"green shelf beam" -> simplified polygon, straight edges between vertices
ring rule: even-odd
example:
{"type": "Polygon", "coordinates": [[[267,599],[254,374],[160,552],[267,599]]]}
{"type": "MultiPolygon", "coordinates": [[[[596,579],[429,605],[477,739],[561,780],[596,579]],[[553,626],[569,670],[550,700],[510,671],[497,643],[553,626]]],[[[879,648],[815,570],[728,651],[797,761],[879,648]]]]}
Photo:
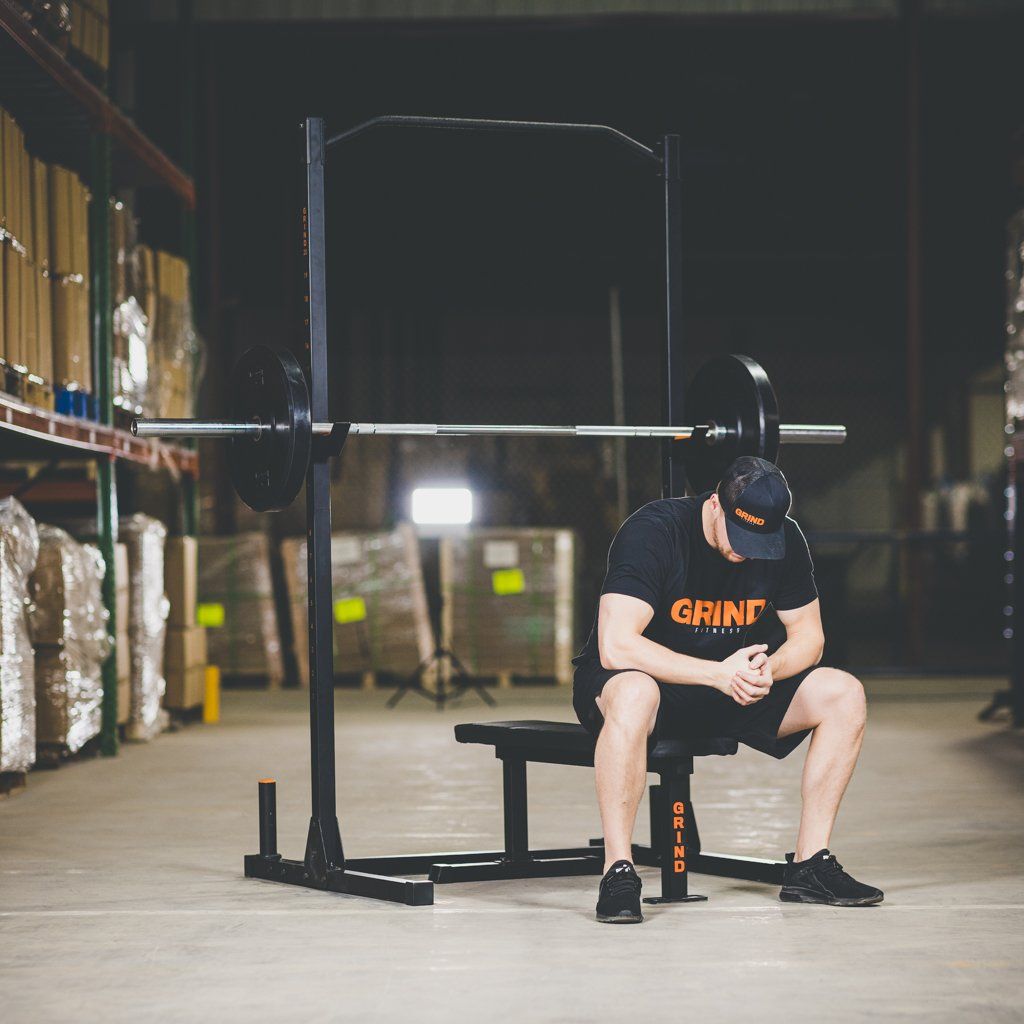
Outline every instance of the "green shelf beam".
{"type": "MultiPolygon", "coordinates": [[[[111,194],[111,142],[107,134],[95,134],[91,140],[89,185],[91,193],[89,213],[90,263],[90,310],[96,404],[99,421],[106,426],[113,423],[112,285],[111,280],[109,199],[111,194]]],[[[113,639],[111,652],[102,669],[103,691],[100,740],[101,752],[107,756],[117,755],[118,747],[118,704],[116,638],[116,593],[117,585],[114,554],[118,528],[118,510],[115,462],[110,458],[100,458],[97,467],[97,532],[101,554],[107,568],[102,585],[103,601],[108,613],[108,629],[113,639]]]]}

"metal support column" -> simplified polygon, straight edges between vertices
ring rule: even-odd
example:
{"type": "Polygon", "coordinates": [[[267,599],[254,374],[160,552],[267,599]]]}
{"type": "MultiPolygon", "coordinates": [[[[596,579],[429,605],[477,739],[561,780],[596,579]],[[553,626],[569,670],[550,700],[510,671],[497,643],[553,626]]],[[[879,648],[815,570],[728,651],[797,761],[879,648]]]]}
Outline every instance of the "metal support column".
{"type": "MultiPolygon", "coordinates": [[[[111,190],[111,146],[109,135],[94,132],[90,145],[90,200],[89,213],[91,341],[93,356],[94,392],[99,422],[109,426],[113,421],[112,382],[112,307],[110,246],[108,202],[111,190]]],[[[97,534],[99,546],[106,568],[102,586],[103,601],[108,613],[108,629],[113,642],[110,654],[102,668],[103,695],[101,713],[100,748],[103,755],[114,756],[118,749],[118,729],[116,635],[116,586],[114,552],[117,538],[118,514],[115,464],[112,458],[100,458],[97,467],[97,534]]]]}
{"type": "MultiPolygon", "coordinates": [[[[665,344],[663,362],[663,422],[667,425],[683,423],[685,386],[683,359],[682,310],[683,306],[682,279],[682,187],[680,171],[680,139],[678,135],[664,135],[661,144],[662,173],[664,178],[665,254],[665,344]]],[[[662,497],[676,497],[684,495],[687,483],[684,463],[678,441],[663,441],[662,456],[662,497]]]]}
{"type": "MultiPolygon", "coordinates": [[[[305,860],[311,874],[345,866],[336,811],[336,789],[334,732],[334,691],[331,553],[330,467],[323,450],[315,450],[306,476],[309,635],[311,762],[311,791],[312,813],[305,860]]],[[[302,212],[303,268],[306,337],[305,341],[312,418],[328,420],[328,373],[326,317],[324,139],[323,119],[312,118],[305,124],[306,202],[302,212]]]]}

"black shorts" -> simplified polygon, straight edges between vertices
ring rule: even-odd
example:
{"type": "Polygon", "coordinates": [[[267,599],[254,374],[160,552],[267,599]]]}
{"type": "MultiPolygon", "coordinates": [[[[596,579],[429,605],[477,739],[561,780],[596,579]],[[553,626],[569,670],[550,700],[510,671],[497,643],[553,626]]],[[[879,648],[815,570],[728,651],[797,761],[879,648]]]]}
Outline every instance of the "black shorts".
{"type": "MultiPolygon", "coordinates": [[[[733,738],[746,745],[780,759],[785,757],[800,745],[810,730],[804,731],[779,739],[778,731],[797,689],[814,668],[810,668],[794,676],[774,682],[768,695],[751,705],[743,706],[724,693],[709,686],[658,683],[661,697],[653,739],[733,738]]],[[[595,702],[607,681],[623,670],[608,670],[595,663],[584,662],[576,668],[573,687],[573,705],[580,723],[596,738],[605,721],[595,702]]]]}

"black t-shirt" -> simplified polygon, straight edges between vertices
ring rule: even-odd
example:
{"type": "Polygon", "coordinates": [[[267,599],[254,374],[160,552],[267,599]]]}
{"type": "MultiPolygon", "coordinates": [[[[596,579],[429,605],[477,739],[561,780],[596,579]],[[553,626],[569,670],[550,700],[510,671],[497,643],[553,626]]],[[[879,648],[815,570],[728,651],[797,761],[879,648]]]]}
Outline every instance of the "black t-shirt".
{"type": "MultiPolygon", "coordinates": [[[[707,660],[721,660],[746,645],[749,632],[767,608],[784,610],[802,607],[818,597],[807,543],[796,521],[785,518],[786,555],[780,560],[749,559],[738,563],[731,563],[707,543],[701,513],[709,492],[693,497],[656,500],[642,507],[622,524],[611,545],[602,593],[624,594],[642,600],[655,610],[643,636],[674,651],[707,660]]],[[[592,633],[575,662],[599,661],[597,618],[592,633]]]]}

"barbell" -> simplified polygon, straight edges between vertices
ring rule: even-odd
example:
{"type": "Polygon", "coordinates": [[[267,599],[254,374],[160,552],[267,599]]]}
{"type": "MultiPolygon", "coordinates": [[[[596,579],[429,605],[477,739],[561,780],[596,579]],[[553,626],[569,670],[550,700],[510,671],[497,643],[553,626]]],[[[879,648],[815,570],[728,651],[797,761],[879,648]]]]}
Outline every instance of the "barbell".
{"type": "Polygon", "coordinates": [[[753,359],[740,355],[716,356],[698,370],[687,391],[685,407],[697,425],[675,426],[578,425],[572,426],[338,422],[312,422],[307,384],[298,360],[288,350],[256,345],[242,354],[232,373],[232,408],[229,420],[167,419],[134,419],[130,430],[138,437],[231,439],[230,473],[238,496],[255,512],[287,508],[301,489],[316,438],[334,435],[619,437],[624,438],[657,438],[686,443],[683,452],[688,481],[697,492],[714,488],[730,463],[742,455],[752,455],[776,462],[780,443],[839,444],[846,440],[846,427],[833,424],[780,424],[776,396],[765,370],[753,359]]]}

